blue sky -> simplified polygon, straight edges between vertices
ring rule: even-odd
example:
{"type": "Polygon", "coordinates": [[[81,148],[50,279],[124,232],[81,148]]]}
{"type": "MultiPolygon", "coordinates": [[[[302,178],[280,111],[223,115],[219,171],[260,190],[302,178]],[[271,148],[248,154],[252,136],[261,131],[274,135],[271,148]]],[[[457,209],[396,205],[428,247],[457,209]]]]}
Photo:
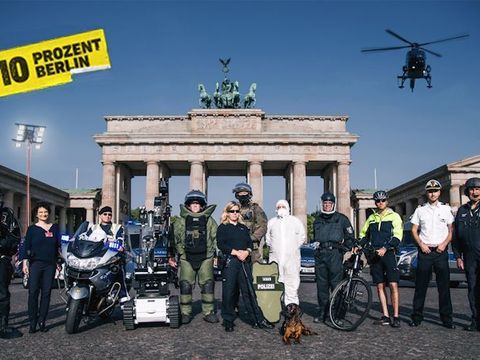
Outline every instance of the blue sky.
{"type": "MultiPolygon", "coordinates": [[[[106,130],[104,115],[151,115],[184,114],[198,106],[197,83],[204,83],[209,92],[222,77],[218,57],[232,57],[230,78],[240,81],[241,92],[247,92],[249,83],[257,82],[257,107],[271,114],[349,115],[348,130],[361,137],[352,150],[351,185],[355,188],[373,188],[375,167],[380,188],[391,188],[443,164],[478,154],[479,113],[480,2],[476,1],[329,1],[262,1],[258,2],[236,1],[187,2],[150,1],[16,2],[0,1],[1,50],[100,28],[105,29],[112,69],[76,76],[71,84],[0,98],[0,164],[21,172],[25,172],[25,152],[14,147],[15,121],[47,125],[44,147],[33,154],[33,177],[60,188],[73,188],[75,184],[75,169],[80,168],[79,187],[101,187],[101,153],[92,136],[106,130]],[[402,50],[372,54],[361,54],[360,48],[404,45],[384,32],[388,27],[411,41],[424,42],[465,33],[471,34],[469,39],[432,45],[428,48],[444,55],[440,59],[430,55],[426,60],[432,66],[433,88],[428,90],[423,81],[418,82],[414,92],[398,89],[396,77],[404,64],[406,51],[402,50]]],[[[239,178],[211,178],[208,183],[219,191],[209,193],[209,201],[221,205],[231,198],[231,187],[239,178]]],[[[283,194],[282,179],[267,177],[265,181],[264,204],[269,210],[283,194]]],[[[173,178],[171,203],[176,209],[188,187],[188,178],[173,178]]],[[[321,180],[308,179],[309,211],[314,211],[321,193],[321,180]]],[[[141,205],[144,195],[144,179],[134,179],[133,206],[141,205]]]]}

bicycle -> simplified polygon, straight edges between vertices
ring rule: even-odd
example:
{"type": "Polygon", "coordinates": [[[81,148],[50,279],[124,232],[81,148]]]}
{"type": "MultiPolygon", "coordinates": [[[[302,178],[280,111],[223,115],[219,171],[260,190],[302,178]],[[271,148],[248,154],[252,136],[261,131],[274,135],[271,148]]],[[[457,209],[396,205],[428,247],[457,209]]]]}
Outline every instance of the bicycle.
{"type": "Polygon", "coordinates": [[[329,313],[330,319],[335,328],[346,331],[352,331],[362,324],[369,312],[372,304],[372,291],[367,281],[359,275],[363,267],[363,262],[360,257],[364,253],[364,249],[359,249],[347,262],[347,278],[341,281],[335,288],[331,296],[329,308],[329,313]]]}

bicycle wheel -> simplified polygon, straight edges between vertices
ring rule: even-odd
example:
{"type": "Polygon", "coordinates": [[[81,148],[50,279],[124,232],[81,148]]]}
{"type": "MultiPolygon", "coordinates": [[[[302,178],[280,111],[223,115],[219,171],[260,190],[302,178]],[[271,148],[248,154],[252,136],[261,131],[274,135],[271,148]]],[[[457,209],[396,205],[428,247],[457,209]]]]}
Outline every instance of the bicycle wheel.
{"type": "Polygon", "coordinates": [[[350,280],[346,279],[337,285],[332,294],[329,309],[329,313],[330,319],[333,325],[340,330],[351,331],[355,330],[365,319],[370,309],[372,302],[372,295],[370,287],[364,279],[359,277],[355,277],[350,280]]]}

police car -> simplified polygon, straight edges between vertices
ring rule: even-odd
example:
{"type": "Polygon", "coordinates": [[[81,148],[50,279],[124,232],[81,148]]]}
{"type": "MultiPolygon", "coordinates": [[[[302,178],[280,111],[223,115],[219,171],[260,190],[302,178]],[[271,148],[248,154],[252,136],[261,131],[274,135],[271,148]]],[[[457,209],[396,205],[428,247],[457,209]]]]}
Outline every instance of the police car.
{"type": "Polygon", "coordinates": [[[314,256],[315,250],[310,244],[306,245],[302,245],[300,249],[301,253],[301,265],[300,272],[301,280],[307,281],[315,281],[315,260],[314,256]]]}

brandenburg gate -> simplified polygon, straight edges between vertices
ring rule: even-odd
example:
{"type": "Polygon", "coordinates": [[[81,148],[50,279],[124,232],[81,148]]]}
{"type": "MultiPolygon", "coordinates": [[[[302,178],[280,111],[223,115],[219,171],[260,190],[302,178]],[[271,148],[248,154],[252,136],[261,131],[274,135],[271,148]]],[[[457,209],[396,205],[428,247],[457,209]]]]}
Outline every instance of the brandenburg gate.
{"type": "Polygon", "coordinates": [[[158,179],[178,175],[190,175],[190,188],[208,192],[208,176],[242,175],[251,184],[255,201],[262,204],[263,194],[263,177],[273,175],[285,177],[285,198],[290,202],[293,213],[306,224],[307,205],[306,176],[321,176],[324,181],[324,189],[333,192],[337,198],[337,209],[351,218],[349,168],[351,161],[350,147],[356,143],[358,136],[349,133],[346,128],[348,116],[297,116],[267,115],[261,109],[217,108],[194,109],[185,116],[106,116],[107,131],[94,137],[102,149],[103,177],[102,204],[113,206],[115,220],[121,220],[128,216],[131,202],[131,179],[135,176],[146,176],[146,207],[152,209],[154,196],[158,193],[158,179]]]}

